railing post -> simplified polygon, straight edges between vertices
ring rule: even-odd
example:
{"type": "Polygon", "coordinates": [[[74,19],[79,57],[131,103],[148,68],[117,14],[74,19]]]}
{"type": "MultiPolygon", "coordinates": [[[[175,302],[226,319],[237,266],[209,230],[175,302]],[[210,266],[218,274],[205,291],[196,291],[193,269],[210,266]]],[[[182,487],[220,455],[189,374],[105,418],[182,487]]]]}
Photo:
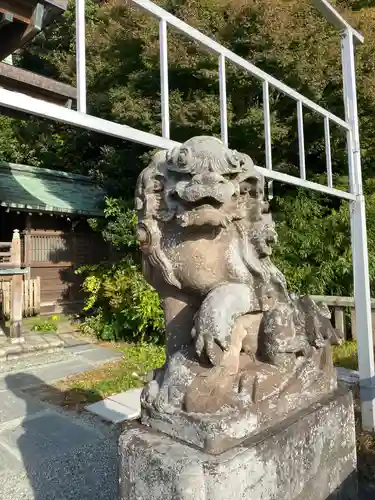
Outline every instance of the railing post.
{"type": "Polygon", "coordinates": [[[77,97],[77,110],[85,114],[87,108],[86,99],[87,101],[86,92],[86,61],[85,38],[85,0],[76,0],[75,4],[76,8],[75,15],[76,13],[76,75],[77,97]]]}
{"type": "Polygon", "coordinates": [[[222,53],[219,56],[219,78],[220,100],[220,112],[221,134],[221,138],[223,143],[228,147],[228,134],[227,111],[227,101],[226,78],[226,64],[225,57],[222,53]]]}
{"type": "Polygon", "coordinates": [[[335,327],[340,333],[341,338],[345,340],[347,339],[347,337],[345,319],[344,309],[341,307],[335,307],[334,309],[334,313],[335,327]]]}
{"type": "Polygon", "coordinates": [[[162,128],[162,137],[169,139],[170,137],[170,124],[169,101],[169,88],[168,65],[168,50],[167,27],[167,23],[165,19],[161,19],[159,25],[159,33],[160,55],[160,70],[161,92],[161,106],[162,128]]]}
{"type": "MultiPolygon", "coordinates": [[[[263,81],[263,108],[264,124],[265,146],[265,160],[267,169],[272,170],[272,148],[271,125],[270,111],[269,94],[269,86],[268,81],[263,81]]],[[[273,198],[273,181],[269,179],[268,184],[268,198],[271,199],[273,198]]]]}
{"type": "Polygon", "coordinates": [[[351,230],[353,261],[354,287],[356,315],[356,330],[358,346],[358,356],[360,379],[360,389],[362,424],[363,430],[375,431],[375,379],[371,308],[366,225],[365,200],[363,194],[360,149],[356,85],[355,60],[353,34],[352,29],[348,28],[342,32],[342,58],[345,108],[346,120],[350,126],[350,130],[347,135],[347,141],[349,164],[350,187],[352,192],[356,197],[355,201],[350,202],[351,230]]]}
{"type": "MultiPolygon", "coordinates": [[[[12,276],[11,299],[10,335],[13,342],[20,342],[23,340],[22,333],[22,324],[23,302],[23,274],[15,274],[12,276]]],[[[21,266],[21,244],[19,231],[14,229],[11,247],[11,261],[12,267],[20,270],[21,266]]]]}

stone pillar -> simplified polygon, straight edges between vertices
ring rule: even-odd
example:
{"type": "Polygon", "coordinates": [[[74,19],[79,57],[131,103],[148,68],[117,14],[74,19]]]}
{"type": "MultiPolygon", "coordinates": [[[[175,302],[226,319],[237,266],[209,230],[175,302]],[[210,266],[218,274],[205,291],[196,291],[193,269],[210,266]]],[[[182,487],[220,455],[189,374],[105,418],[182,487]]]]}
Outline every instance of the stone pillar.
{"type": "MultiPolygon", "coordinates": [[[[12,277],[11,300],[10,335],[13,343],[23,342],[22,331],[23,296],[23,274],[14,274],[12,277]]],[[[13,235],[11,249],[11,263],[13,268],[20,270],[21,268],[21,244],[19,230],[14,230],[13,235]]]]}

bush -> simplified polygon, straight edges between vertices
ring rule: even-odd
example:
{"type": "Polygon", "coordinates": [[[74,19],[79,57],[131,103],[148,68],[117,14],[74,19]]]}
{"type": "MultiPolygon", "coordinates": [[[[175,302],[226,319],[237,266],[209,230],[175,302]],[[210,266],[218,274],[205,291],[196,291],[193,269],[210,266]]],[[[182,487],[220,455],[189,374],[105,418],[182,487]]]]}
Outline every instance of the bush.
{"type": "Polygon", "coordinates": [[[56,316],[52,316],[49,320],[39,320],[32,326],[31,331],[36,332],[45,333],[52,332],[56,332],[58,329],[57,318],[56,316]]]}
{"type": "Polygon", "coordinates": [[[101,232],[105,240],[110,243],[116,254],[117,262],[111,264],[82,267],[76,272],[84,276],[83,289],[86,294],[85,307],[86,317],[81,327],[84,332],[95,335],[104,340],[113,340],[128,339],[141,341],[150,340],[158,342],[164,337],[164,318],[158,295],[144,279],[140,270],[138,246],[134,229],[137,222],[137,218],[134,210],[128,208],[129,204],[123,200],[108,197],[105,201],[104,220],[92,220],[91,225],[94,229],[101,232]]]}
{"type": "Polygon", "coordinates": [[[94,334],[104,340],[136,339],[140,341],[151,340],[157,343],[163,339],[164,319],[158,295],[144,279],[137,265],[136,265],[129,256],[116,265],[106,266],[91,266],[81,268],[79,272],[87,274],[83,284],[83,288],[87,295],[84,310],[90,314],[83,323],[82,328],[84,332],[94,334]]]}

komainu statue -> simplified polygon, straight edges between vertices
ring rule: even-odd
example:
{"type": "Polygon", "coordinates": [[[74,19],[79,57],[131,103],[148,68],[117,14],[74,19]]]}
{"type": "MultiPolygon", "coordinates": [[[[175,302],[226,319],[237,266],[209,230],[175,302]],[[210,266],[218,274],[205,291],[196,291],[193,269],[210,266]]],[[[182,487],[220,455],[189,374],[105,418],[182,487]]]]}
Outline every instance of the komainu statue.
{"type": "Polygon", "coordinates": [[[219,453],[233,444],[307,406],[336,388],[337,382],[331,356],[331,344],[339,341],[331,324],[329,311],[318,307],[309,296],[298,298],[288,292],[284,276],[271,261],[272,247],[277,237],[267,203],[264,199],[264,179],[248,156],[229,149],[218,139],[210,137],[196,137],[168,152],[158,152],[149,166],[140,174],[137,184],[135,201],[139,219],[138,236],[142,253],[144,276],[160,295],[165,313],[166,335],[166,362],[164,367],[155,370],[142,395],[142,420],[145,424],[196,445],[211,453],[219,453]]]}

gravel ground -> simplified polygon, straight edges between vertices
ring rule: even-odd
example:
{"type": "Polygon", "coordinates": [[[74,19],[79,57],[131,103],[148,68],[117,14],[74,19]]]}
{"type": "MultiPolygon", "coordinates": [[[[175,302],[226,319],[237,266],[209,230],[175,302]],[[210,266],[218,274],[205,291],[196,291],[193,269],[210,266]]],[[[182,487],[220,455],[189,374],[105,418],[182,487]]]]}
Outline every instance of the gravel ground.
{"type": "Polygon", "coordinates": [[[103,422],[93,415],[84,412],[80,414],[62,409],[40,401],[25,389],[31,386],[42,384],[92,368],[100,363],[101,358],[105,361],[112,356],[118,359],[118,354],[94,345],[92,350],[74,351],[63,351],[58,353],[20,360],[0,367],[0,500],[115,500],[117,496],[117,444],[119,428],[103,422]]]}

